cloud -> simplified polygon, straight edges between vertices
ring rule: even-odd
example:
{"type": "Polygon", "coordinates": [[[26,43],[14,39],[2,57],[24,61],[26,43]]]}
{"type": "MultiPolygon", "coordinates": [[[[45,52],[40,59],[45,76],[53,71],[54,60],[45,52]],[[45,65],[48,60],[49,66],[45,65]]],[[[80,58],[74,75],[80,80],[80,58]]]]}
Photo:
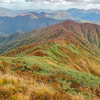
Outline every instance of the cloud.
{"type": "Polygon", "coordinates": [[[74,8],[85,9],[98,8],[99,10],[100,6],[100,1],[98,0],[0,0],[0,6],[3,6],[8,8],[21,9],[21,8],[24,9],[65,9],[74,8]],[[7,5],[9,6],[4,6],[7,5]]]}
{"type": "Polygon", "coordinates": [[[46,2],[44,1],[51,2],[64,2],[62,1],[70,2],[83,3],[100,3],[100,1],[98,0],[24,0],[27,2],[46,2]]]}
{"type": "Polygon", "coordinates": [[[27,2],[25,0],[0,0],[0,3],[18,3],[27,2]]]}
{"type": "Polygon", "coordinates": [[[33,3],[37,3],[38,2],[47,4],[50,3],[63,3],[64,5],[64,1],[66,3],[70,2],[71,3],[87,3],[96,4],[100,4],[100,0],[0,0],[0,3],[29,3],[27,2],[33,3]]]}
{"type": "Polygon", "coordinates": [[[73,2],[86,3],[100,3],[100,1],[98,0],[64,0],[67,1],[73,2]]]}

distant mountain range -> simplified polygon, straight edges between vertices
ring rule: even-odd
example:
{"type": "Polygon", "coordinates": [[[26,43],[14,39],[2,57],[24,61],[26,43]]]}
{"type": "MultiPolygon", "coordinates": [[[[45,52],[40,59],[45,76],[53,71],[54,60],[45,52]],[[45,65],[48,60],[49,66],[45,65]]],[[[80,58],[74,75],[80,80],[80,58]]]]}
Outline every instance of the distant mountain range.
{"type": "Polygon", "coordinates": [[[3,8],[0,8],[0,35],[9,35],[17,31],[27,32],[28,31],[35,28],[37,29],[48,26],[54,24],[67,20],[71,20],[79,23],[84,23],[86,22],[91,23],[100,24],[100,10],[98,9],[92,9],[88,10],[80,9],[72,8],[74,9],[62,10],[57,11],[47,10],[34,10],[37,12],[35,12],[31,10],[23,11],[25,10],[21,11],[15,11],[3,8]],[[41,11],[45,11],[46,12],[41,12],[41,11]],[[38,12],[40,13],[37,13],[38,12]]]}
{"type": "Polygon", "coordinates": [[[58,20],[51,18],[47,18],[43,16],[41,17],[42,16],[38,17],[34,15],[30,14],[27,15],[26,13],[26,15],[22,16],[24,15],[20,15],[15,17],[0,17],[0,35],[8,35],[13,33],[17,31],[27,32],[28,31],[32,29],[36,28],[36,29],[44,27],[57,23],[64,21],[62,20],[58,20]]]}
{"type": "Polygon", "coordinates": [[[31,10],[33,9],[29,10],[21,10],[17,11],[4,8],[0,7],[0,16],[11,16],[9,17],[14,16],[16,16],[20,14],[30,13],[34,12],[39,13],[44,12],[50,16],[45,16],[48,17],[57,19],[61,19],[59,20],[64,19],[73,19],[80,20],[95,21],[100,21],[100,10],[98,9],[91,9],[87,10],[81,9],[73,8],[66,10],[61,10],[55,11],[47,9],[49,10],[45,10],[42,9],[38,10],[31,10]]]}
{"type": "Polygon", "coordinates": [[[80,9],[71,9],[67,10],[68,14],[69,12],[71,16],[77,20],[79,19],[83,20],[92,21],[100,21],[100,10],[98,9],[92,9],[88,10],[80,9]]]}
{"type": "Polygon", "coordinates": [[[45,17],[48,17],[57,19],[61,19],[59,20],[64,19],[73,19],[80,20],[95,21],[100,21],[100,10],[98,9],[91,9],[87,10],[81,9],[72,8],[67,10],[58,10],[60,11],[46,10],[41,9],[39,10],[22,10],[16,11],[8,9],[2,8],[1,6],[0,11],[0,16],[11,16],[9,17],[14,16],[16,16],[20,14],[21,14],[25,13],[23,14],[27,13],[31,12],[30,13],[34,12],[38,13],[45,12],[45,14],[49,15],[45,17]]]}
{"type": "Polygon", "coordinates": [[[0,16],[4,17],[5,16],[10,16],[8,17],[16,16],[20,14],[29,12],[31,11],[23,10],[16,11],[14,10],[8,9],[1,7],[0,8],[0,16]]]}
{"type": "MultiPolygon", "coordinates": [[[[6,36],[4,35],[9,35],[17,31],[27,32],[28,31],[35,28],[37,29],[48,26],[54,24],[64,21],[65,19],[60,20],[52,18],[51,15],[50,15],[47,13],[43,12],[39,13],[34,12],[30,12],[28,13],[24,13],[14,17],[5,17],[7,16],[3,17],[0,17],[0,35],[6,36]]],[[[71,20],[72,20],[76,22],[83,22],[80,20],[73,20],[71,17],[71,20]]],[[[69,19],[70,19],[70,18],[67,18],[69,19]]]]}
{"type": "Polygon", "coordinates": [[[46,10],[42,9],[36,10],[31,9],[27,10],[13,10],[1,7],[0,8],[0,16],[6,16],[11,17],[16,16],[20,14],[31,12],[42,13],[40,12],[53,13],[55,11],[52,10],[48,10],[50,9],[46,10]]]}

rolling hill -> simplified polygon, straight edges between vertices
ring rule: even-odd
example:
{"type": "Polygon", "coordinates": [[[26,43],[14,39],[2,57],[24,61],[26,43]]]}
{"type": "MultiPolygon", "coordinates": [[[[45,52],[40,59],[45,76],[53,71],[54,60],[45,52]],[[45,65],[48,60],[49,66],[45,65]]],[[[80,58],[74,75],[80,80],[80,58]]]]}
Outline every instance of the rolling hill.
{"type": "Polygon", "coordinates": [[[99,100],[100,98],[100,64],[100,26],[95,24],[85,23],[78,23],[71,21],[68,20],[63,22],[53,25],[39,29],[34,29],[25,33],[21,32],[20,31],[8,36],[2,36],[0,42],[1,57],[0,58],[0,71],[3,73],[0,73],[1,77],[0,78],[0,85],[2,85],[2,91],[0,91],[0,97],[5,99],[10,98],[8,99],[13,99],[15,98],[23,100],[32,100],[36,99],[43,100],[74,100],[72,99],[79,100],[99,100]]]}
{"type": "MultiPolygon", "coordinates": [[[[39,29],[35,29],[25,33],[17,32],[15,34],[2,38],[3,40],[1,42],[1,53],[3,53],[9,50],[17,48],[17,47],[32,43],[34,43],[33,45],[37,44],[38,43],[46,43],[48,41],[64,41],[70,44],[72,44],[76,46],[75,48],[78,48],[80,51],[81,53],[81,49],[85,52],[87,52],[86,56],[87,54],[88,56],[88,53],[97,57],[99,57],[100,55],[100,49],[99,51],[100,45],[100,26],[95,24],[86,23],[82,24],[70,21],[64,21],[64,22],[57,24],[53,25],[43,28],[39,29]],[[96,48],[93,48],[94,47],[96,48]]],[[[95,73],[99,75],[100,74],[98,70],[98,73],[95,73]]],[[[61,48],[61,52],[64,52],[66,51],[62,51],[62,49],[61,48]]],[[[81,58],[80,56],[79,58],[81,58]]],[[[13,53],[12,54],[13,56],[13,53]]],[[[92,67],[91,68],[92,70],[92,67]]]]}
{"type": "MultiPolygon", "coordinates": [[[[44,42],[55,39],[60,40],[64,40],[69,42],[73,42],[75,44],[74,40],[75,41],[77,41],[82,43],[83,45],[85,41],[86,42],[96,46],[99,48],[100,47],[99,32],[100,34],[100,26],[95,24],[85,23],[81,23],[83,24],[74,22],[67,20],[69,21],[64,21],[64,22],[53,25],[39,29],[34,29],[25,33],[21,34],[18,34],[17,38],[19,39],[14,38],[13,40],[13,38],[14,34],[7,36],[1,39],[3,39],[0,43],[3,44],[10,45],[10,43],[15,43],[14,47],[15,46],[17,42],[18,44],[16,45],[20,46],[31,43],[37,43],[44,42]],[[8,41],[8,37],[10,40],[10,37],[12,37],[11,40],[8,41]]],[[[13,49],[13,46],[12,47],[13,49]]]]}

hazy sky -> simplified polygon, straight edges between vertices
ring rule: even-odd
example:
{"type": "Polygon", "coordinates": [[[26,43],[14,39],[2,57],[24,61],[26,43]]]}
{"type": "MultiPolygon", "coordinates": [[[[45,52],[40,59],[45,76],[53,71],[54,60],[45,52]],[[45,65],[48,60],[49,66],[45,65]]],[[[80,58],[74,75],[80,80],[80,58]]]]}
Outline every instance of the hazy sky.
{"type": "Polygon", "coordinates": [[[82,9],[92,9],[90,8],[94,9],[92,8],[100,9],[100,0],[0,0],[0,7],[3,7],[13,9],[19,9],[17,10],[22,9],[51,9],[55,10],[62,9],[77,8],[82,9]]]}

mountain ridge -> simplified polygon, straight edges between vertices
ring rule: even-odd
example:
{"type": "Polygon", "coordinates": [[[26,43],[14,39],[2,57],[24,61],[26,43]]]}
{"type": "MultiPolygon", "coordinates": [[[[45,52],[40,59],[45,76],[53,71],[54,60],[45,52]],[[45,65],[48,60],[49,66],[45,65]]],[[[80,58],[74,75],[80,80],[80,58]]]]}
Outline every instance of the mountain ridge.
{"type": "MultiPolygon", "coordinates": [[[[40,100],[45,100],[45,98],[49,100],[52,98],[53,100],[57,99],[62,100],[62,98],[67,100],[71,100],[75,99],[80,100],[99,100],[100,98],[99,92],[100,86],[100,47],[99,49],[100,41],[100,25],[93,24],[87,23],[78,23],[67,20],[63,22],[53,25],[39,29],[34,29],[29,31],[25,33],[20,32],[20,31],[8,36],[3,37],[4,39],[0,41],[0,48],[1,52],[0,59],[0,71],[4,74],[0,74],[2,76],[1,82],[0,80],[3,89],[5,85],[12,84],[10,88],[5,89],[11,91],[6,92],[12,95],[10,96],[1,94],[3,98],[7,99],[8,98],[21,98],[21,94],[17,96],[17,94],[21,93],[22,95],[23,93],[22,98],[33,99],[34,97],[39,99],[40,100]],[[48,85],[52,87],[52,88],[49,94],[47,91],[44,91],[48,89],[43,86],[43,84],[48,85]],[[33,78],[39,85],[38,89],[37,91],[37,86],[34,85],[34,83],[33,78]],[[21,81],[21,83],[16,82],[20,76],[19,82],[22,79],[27,81],[21,81]],[[29,90],[33,90],[33,87],[36,87],[35,92],[29,90]],[[12,91],[16,90],[17,88],[17,91],[13,92],[15,94],[12,94],[11,89],[12,91]],[[42,93],[40,92],[39,87],[42,88],[42,93]],[[27,98],[26,94],[24,93],[29,93],[27,98]],[[50,94],[53,90],[54,91],[52,95],[50,94]],[[19,76],[15,78],[14,75],[19,76]],[[13,77],[9,76],[13,74],[13,77]],[[79,93],[80,97],[77,97],[79,93]],[[6,82],[4,80],[5,78],[6,82]]],[[[2,93],[7,93],[3,90],[2,90],[2,93]]]]}
{"type": "MultiPolygon", "coordinates": [[[[26,44],[33,43],[33,42],[36,43],[43,42],[55,39],[56,40],[66,40],[70,42],[70,41],[74,43],[75,44],[74,42],[78,43],[77,42],[79,41],[84,44],[85,44],[84,41],[86,41],[88,43],[95,45],[99,48],[100,44],[99,35],[100,37],[99,30],[100,32],[100,27],[99,25],[86,23],[82,24],[70,21],[65,21],[58,24],[52,25],[50,25],[50,26],[35,30],[35,29],[30,31],[23,34],[22,35],[21,37],[19,34],[19,39],[20,37],[19,41],[15,41],[7,42],[6,43],[10,45],[10,43],[12,44],[14,42],[16,46],[16,43],[18,43],[17,45],[21,46],[26,44]],[[91,29],[92,27],[92,31],[91,29]]],[[[3,40],[1,43],[2,44],[4,44],[3,40]]],[[[7,40],[6,38],[5,40],[7,40]]]]}

